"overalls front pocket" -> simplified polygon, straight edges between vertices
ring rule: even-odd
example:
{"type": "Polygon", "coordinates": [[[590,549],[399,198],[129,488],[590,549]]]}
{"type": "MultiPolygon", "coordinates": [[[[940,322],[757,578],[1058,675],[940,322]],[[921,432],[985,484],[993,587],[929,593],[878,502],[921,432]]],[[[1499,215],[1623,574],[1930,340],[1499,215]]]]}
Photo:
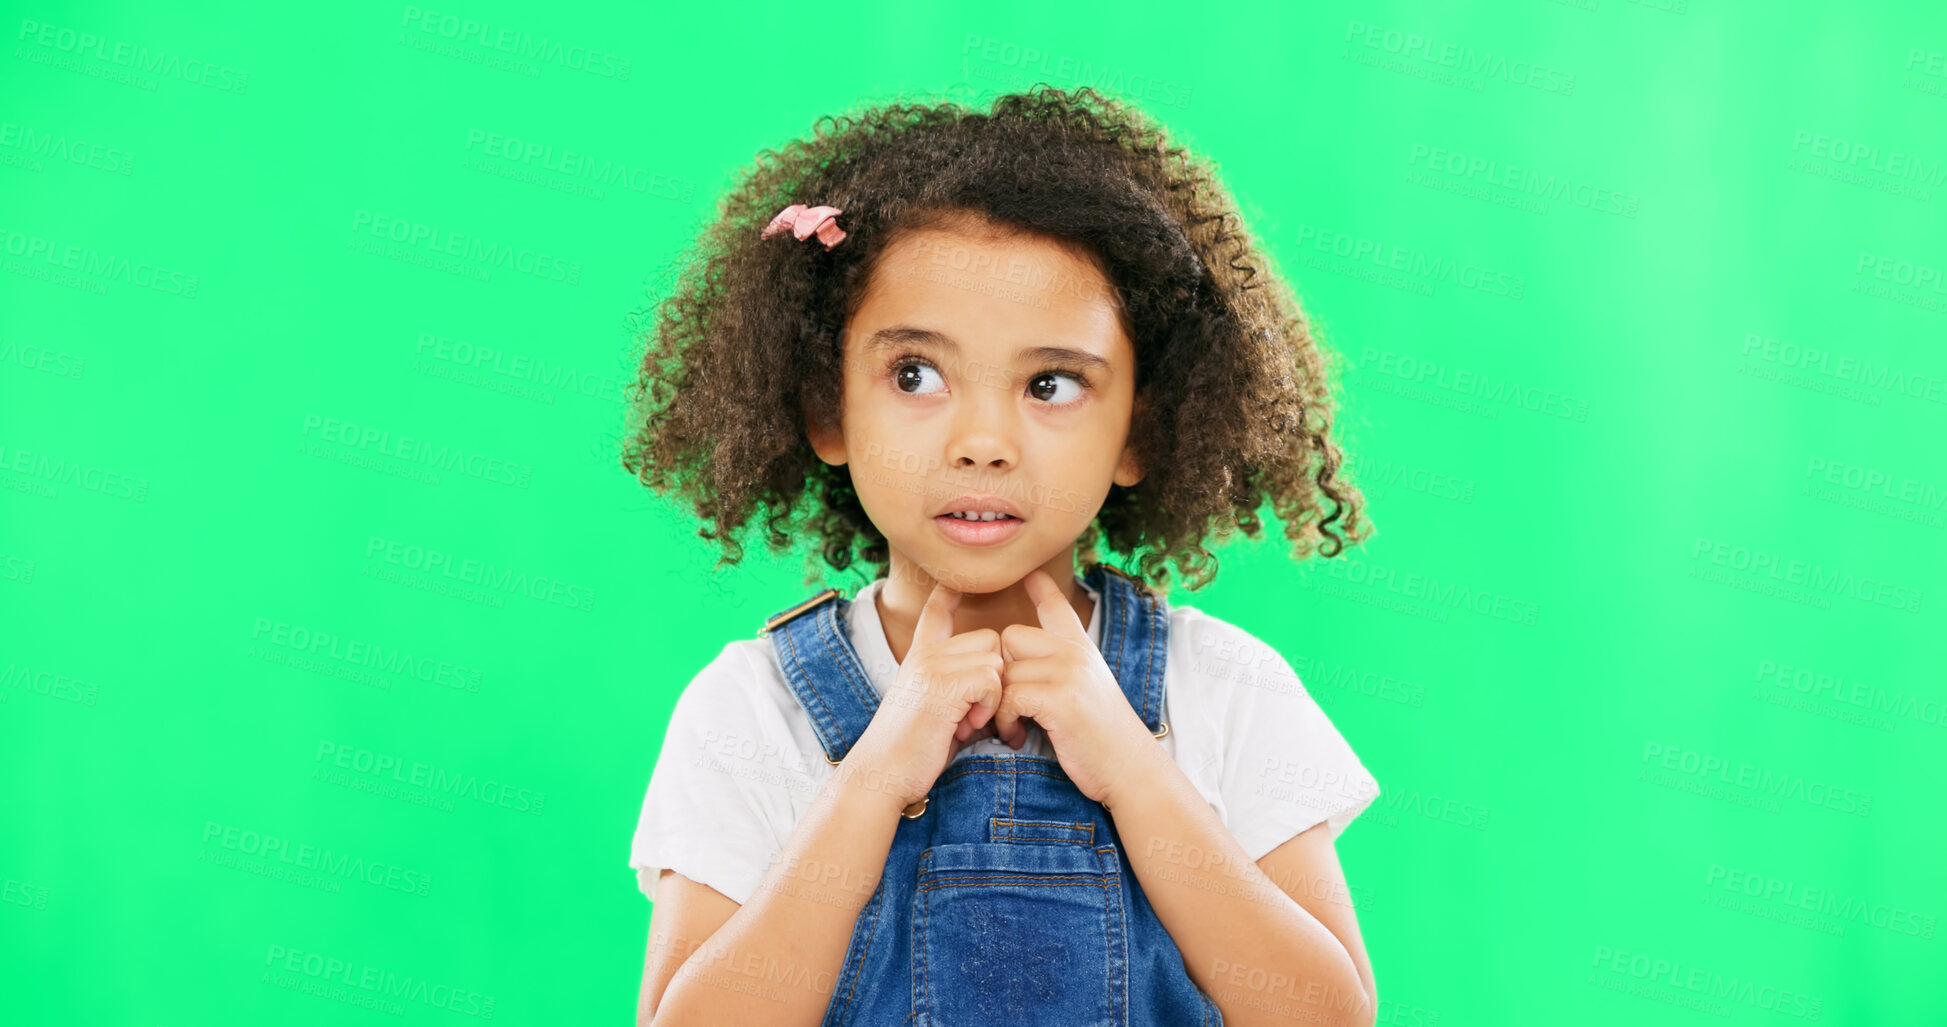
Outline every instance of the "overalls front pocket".
{"type": "Polygon", "coordinates": [[[1068,841],[1049,843],[1002,842],[937,844],[920,855],[913,899],[914,1008],[918,1027],[952,1027],[1006,1023],[1058,1023],[1066,1027],[1095,1027],[1121,1023],[1127,1000],[1127,952],[1120,862],[1113,845],[1094,846],[1068,841]]]}

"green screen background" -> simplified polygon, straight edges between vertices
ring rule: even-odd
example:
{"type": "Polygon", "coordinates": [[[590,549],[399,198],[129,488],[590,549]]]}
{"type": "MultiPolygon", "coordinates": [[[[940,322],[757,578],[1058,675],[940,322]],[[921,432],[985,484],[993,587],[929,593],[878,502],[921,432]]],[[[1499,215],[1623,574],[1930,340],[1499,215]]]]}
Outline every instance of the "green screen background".
{"type": "Polygon", "coordinates": [[[621,392],[633,368],[628,326],[744,161],[856,103],[1084,83],[1132,98],[1216,165],[1342,362],[1343,433],[1379,533],[1349,561],[1293,563],[1275,543],[1230,543],[1212,587],[1172,596],[1242,625],[1285,653],[1384,789],[1339,842],[1382,994],[1382,1024],[1942,1023],[1942,851],[1947,375],[1947,15],[1934,3],[1875,10],[1703,0],[1128,7],[1055,15],[1040,7],[676,5],[575,11],[479,1],[463,10],[392,4],[288,12],[241,4],[186,19],[143,4],[8,4],[0,80],[0,969],[10,1023],[625,1023],[633,1008],[650,910],[625,862],[634,820],[673,702],[698,667],[806,591],[795,555],[718,571],[691,518],[620,470],[621,392]],[[459,999],[368,1005],[276,964],[291,951],[447,986],[459,999]],[[234,846],[268,835],[395,869],[393,879],[271,877],[234,846]],[[372,235],[389,219],[522,252],[529,267],[498,266],[372,235]],[[458,589],[422,553],[524,574],[532,590],[458,589]],[[399,454],[424,443],[482,457],[441,472],[399,454]],[[459,34],[461,18],[538,47],[529,57],[459,34]],[[358,663],[371,647],[414,654],[423,676],[358,663]],[[457,796],[409,783],[414,773],[482,782],[457,796]],[[579,159],[624,170],[607,184],[571,169],[579,159]]]}

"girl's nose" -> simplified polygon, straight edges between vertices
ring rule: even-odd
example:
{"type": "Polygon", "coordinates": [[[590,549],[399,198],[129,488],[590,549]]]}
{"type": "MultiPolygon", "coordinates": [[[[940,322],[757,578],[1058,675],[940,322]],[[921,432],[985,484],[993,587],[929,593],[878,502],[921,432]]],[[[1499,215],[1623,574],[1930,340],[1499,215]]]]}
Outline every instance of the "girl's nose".
{"type": "Polygon", "coordinates": [[[1019,457],[1013,438],[1013,428],[1006,415],[994,410],[992,403],[975,401],[963,405],[953,424],[953,435],[946,455],[949,465],[960,470],[982,469],[1004,470],[1016,465],[1019,457]]]}

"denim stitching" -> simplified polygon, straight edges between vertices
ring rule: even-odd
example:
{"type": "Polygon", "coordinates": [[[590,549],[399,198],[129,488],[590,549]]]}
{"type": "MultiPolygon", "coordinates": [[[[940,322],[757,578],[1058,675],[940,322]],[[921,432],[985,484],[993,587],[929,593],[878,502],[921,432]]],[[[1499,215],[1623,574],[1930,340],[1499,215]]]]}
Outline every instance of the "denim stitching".
{"type": "Polygon", "coordinates": [[[1126,604],[1120,602],[1116,587],[1119,583],[1114,576],[1099,568],[1094,571],[1105,608],[1102,620],[1104,628],[1103,648],[1111,663],[1111,669],[1126,697],[1127,691],[1127,668],[1122,638],[1123,634],[1123,619],[1126,604]]]}
{"type": "Polygon", "coordinates": [[[1077,874],[1045,874],[1032,871],[1017,871],[991,874],[982,877],[954,876],[959,871],[934,871],[940,876],[938,880],[920,884],[917,890],[926,892],[947,888],[990,888],[1005,885],[1019,887],[1090,887],[1107,888],[1115,886],[1100,872],[1088,872],[1077,874]]]}
{"type": "MultiPolygon", "coordinates": [[[[1121,879],[1120,873],[1105,868],[1101,850],[1096,850],[1098,868],[1104,869],[1105,884],[1104,899],[1105,905],[1103,922],[1105,959],[1108,963],[1112,981],[1116,973],[1117,961],[1114,940],[1116,933],[1110,920],[1111,908],[1120,908],[1122,900],[1121,879]],[[1114,889],[1113,894],[1107,889],[1114,889]]],[[[1122,974],[1126,999],[1127,976],[1126,970],[1122,974]]],[[[1123,1014],[1126,1020],[1126,1001],[1123,1014]]]]}
{"type": "Polygon", "coordinates": [[[1020,770],[1019,765],[1011,765],[1008,769],[1007,779],[1004,783],[1007,791],[1007,819],[1014,819],[1016,800],[1019,789],[1020,778],[1019,774],[1020,770]]]}
{"type": "MultiPolygon", "coordinates": [[[[930,980],[927,976],[925,945],[929,923],[928,913],[916,888],[909,901],[909,910],[913,925],[913,934],[909,956],[913,967],[913,991],[910,999],[912,1016],[924,1024],[931,1016],[922,1014],[930,1001],[930,980]]],[[[931,853],[930,848],[921,852],[916,864],[916,878],[923,878],[929,865],[931,853]]]]}
{"type": "Polygon", "coordinates": [[[1162,601],[1152,596],[1143,596],[1143,617],[1149,626],[1149,637],[1143,659],[1143,705],[1156,710],[1158,722],[1162,717],[1162,661],[1168,660],[1168,653],[1157,653],[1158,645],[1162,639],[1162,631],[1157,630],[1157,620],[1162,617],[1162,601]]]}
{"type": "Polygon", "coordinates": [[[1112,936],[1110,943],[1109,958],[1121,985],[1122,1001],[1119,1008],[1111,1011],[1112,1018],[1119,1018],[1126,1027],[1129,1014],[1129,979],[1131,975],[1127,957],[1128,939],[1128,913],[1125,893],[1120,888],[1122,879],[1121,862],[1112,845],[1095,849],[1098,860],[1116,883],[1117,890],[1113,897],[1114,905],[1114,915],[1121,929],[1114,934],[1122,939],[1122,952],[1117,953],[1112,936]]]}
{"type": "Polygon", "coordinates": [[[994,817],[989,822],[990,836],[996,840],[1025,841],[1056,841],[1073,842],[1093,846],[1095,824],[1082,822],[1038,821],[994,817]],[[1087,837],[1061,836],[1054,837],[1025,835],[1012,833],[1009,829],[1015,827],[1057,829],[1069,828],[1077,832],[1086,832],[1087,837]]]}
{"type": "MultiPolygon", "coordinates": [[[[859,943],[857,957],[858,971],[854,973],[850,988],[846,995],[843,1008],[849,1010],[856,996],[859,980],[864,976],[863,969],[869,953],[871,940],[876,933],[876,928],[880,919],[880,908],[883,904],[883,898],[878,902],[868,902],[870,917],[863,940],[859,943]]],[[[857,932],[855,921],[855,937],[857,932]]]]}
{"type": "Polygon", "coordinates": [[[792,686],[792,692],[806,708],[822,747],[828,757],[832,752],[834,739],[842,743],[843,738],[834,712],[830,710],[821,691],[816,688],[799,648],[796,621],[781,625],[781,630],[772,632],[773,648],[779,648],[785,665],[786,679],[792,686]]]}
{"type": "MultiPolygon", "coordinates": [[[[838,670],[852,694],[869,718],[877,703],[870,695],[870,682],[865,679],[855,651],[843,639],[837,615],[837,602],[823,604],[816,612],[815,625],[820,637],[825,643],[830,664],[838,670]]],[[[853,729],[854,720],[842,726],[845,754],[856,743],[857,734],[853,729]]]]}
{"type": "MultiPolygon", "coordinates": [[[[917,1017],[925,1009],[921,1022],[931,1022],[932,992],[930,978],[930,965],[926,953],[926,941],[930,923],[930,910],[923,893],[916,886],[910,903],[914,926],[911,956],[914,969],[914,993],[912,997],[913,1011],[917,1017]]],[[[916,881],[924,880],[931,867],[931,848],[920,854],[916,871],[916,881]]]]}

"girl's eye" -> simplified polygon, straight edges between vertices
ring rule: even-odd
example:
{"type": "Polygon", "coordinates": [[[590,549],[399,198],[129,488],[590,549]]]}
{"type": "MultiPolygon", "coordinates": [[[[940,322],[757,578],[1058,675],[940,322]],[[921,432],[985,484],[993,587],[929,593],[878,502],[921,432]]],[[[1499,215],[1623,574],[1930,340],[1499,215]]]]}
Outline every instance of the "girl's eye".
{"type": "Polygon", "coordinates": [[[895,370],[895,383],[900,390],[909,394],[930,394],[931,390],[921,391],[927,372],[943,386],[944,382],[937,369],[929,364],[913,362],[900,364],[895,370]]]}
{"type": "Polygon", "coordinates": [[[1029,392],[1037,398],[1048,400],[1050,405],[1065,405],[1077,401],[1087,386],[1078,376],[1062,372],[1044,372],[1029,382],[1029,392]],[[1072,388],[1068,393],[1057,398],[1061,391],[1057,386],[1064,378],[1072,388]],[[1044,390],[1050,390],[1045,395],[1044,390]]]}
{"type": "MultiPolygon", "coordinates": [[[[1090,386],[1086,379],[1077,373],[1058,371],[1046,371],[1035,376],[1028,384],[1028,394],[1053,406],[1066,406],[1079,401],[1090,386]],[[1064,392],[1060,386],[1064,379],[1070,387],[1064,392]]],[[[918,357],[899,358],[892,366],[894,384],[902,393],[910,395],[929,395],[944,390],[945,382],[940,370],[929,361],[918,357]],[[927,388],[929,376],[935,387],[927,388]]]]}

